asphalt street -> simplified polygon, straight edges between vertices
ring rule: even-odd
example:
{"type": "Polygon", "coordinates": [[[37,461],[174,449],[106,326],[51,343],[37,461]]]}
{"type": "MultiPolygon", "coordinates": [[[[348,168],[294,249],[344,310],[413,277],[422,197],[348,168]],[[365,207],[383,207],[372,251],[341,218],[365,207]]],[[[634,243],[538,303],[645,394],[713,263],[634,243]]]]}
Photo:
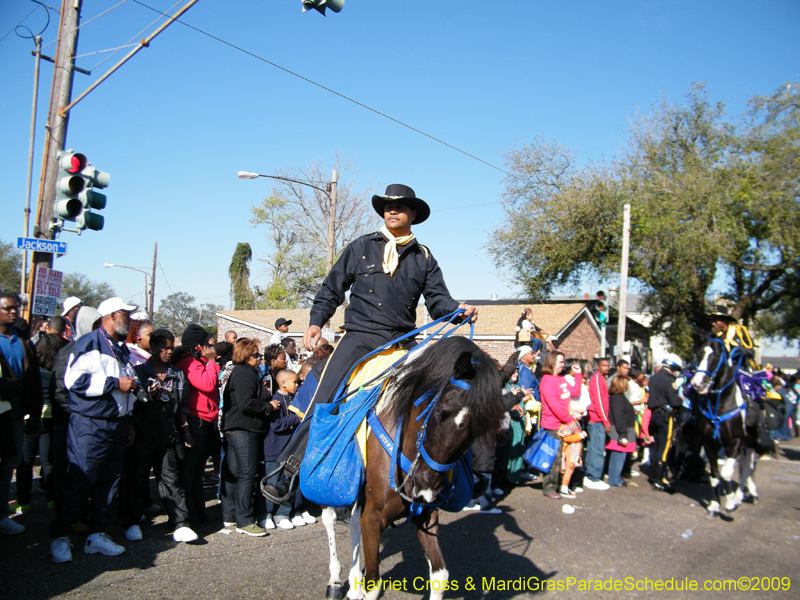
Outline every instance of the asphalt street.
{"type": "MultiPolygon", "coordinates": [[[[503,514],[442,513],[441,543],[452,581],[459,586],[445,593],[445,598],[532,598],[542,594],[563,598],[615,597],[620,598],[800,598],[800,442],[783,444],[779,460],[761,461],[756,475],[761,502],[742,506],[726,520],[707,521],[704,506],[711,494],[707,486],[680,482],[674,495],[652,492],[644,476],[631,478],[629,488],[613,488],[605,492],[587,490],[576,499],[556,501],[544,498],[538,482],[515,488],[498,502],[503,514]],[[727,591],[703,591],[705,586],[729,587],[727,591]],[[576,508],[572,515],[561,511],[566,503],[576,508]],[[657,586],[683,588],[673,592],[657,586]]],[[[84,600],[217,598],[244,599],[323,598],[328,577],[327,546],[322,522],[291,531],[278,530],[263,538],[252,538],[222,530],[220,508],[207,487],[209,522],[201,531],[201,544],[174,544],[162,514],[143,527],[144,541],[126,542],[118,526],[108,532],[128,549],[119,558],[83,554],[83,539],[75,537],[74,563],[55,565],[48,556],[47,527],[52,517],[41,494],[36,494],[32,511],[16,518],[29,529],[21,535],[0,537],[0,598],[21,599],[67,598],[84,600]]],[[[380,556],[382,577],[400,589],[384,591],[383,599],[426,598],[427,567],[412,525],[383,533],[380,556]]],[[[337,537],[343,564],[349,552],[349,537],[345,526],[337,523],[337,537]]]]}

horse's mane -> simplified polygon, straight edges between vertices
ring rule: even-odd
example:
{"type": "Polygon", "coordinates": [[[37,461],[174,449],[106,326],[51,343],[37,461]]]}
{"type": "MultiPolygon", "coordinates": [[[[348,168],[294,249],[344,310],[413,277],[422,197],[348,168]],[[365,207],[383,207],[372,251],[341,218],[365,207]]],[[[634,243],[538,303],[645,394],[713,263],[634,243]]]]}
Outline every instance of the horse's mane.
{"type": "Polygon", "coordinates": [[[463,352],[469,352],[472,356],[471,363],[477,374],[469,381],[472,387],[464,393],[464,405],[470,409],[470,432],[475,439],[498,428],[502,412],[501,393],[501,377],[494,360],[466,337],[451,336],[441,341],[431,344],[411,360],[407,361],[398,369],[384,408],[394,421],[400,414],[407,421],[416,400],[432,388],[435,394],[441,391],[449,381],[453,374],[456,361],[463,352]]]}

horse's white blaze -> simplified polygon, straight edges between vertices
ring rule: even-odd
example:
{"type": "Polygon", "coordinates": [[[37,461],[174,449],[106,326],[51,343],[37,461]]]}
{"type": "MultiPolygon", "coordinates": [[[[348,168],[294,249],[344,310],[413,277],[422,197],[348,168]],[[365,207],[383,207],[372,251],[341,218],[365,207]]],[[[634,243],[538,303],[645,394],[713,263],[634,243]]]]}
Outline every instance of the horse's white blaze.
{"type": "Polygon", "coordinates": [[[703,351],[703,356],[696,372],[691,381],[694,388],[701,394],[705,393],[711,382],[710,377],[701,371],[709,371],[708,362],[710,356],[713,350],[709,345],[703,351]]]}
{"type": "Polygon", "coordinates": [[[457,427],[461,427],[462,422],[466,419],[469,413],[468,407],[463,407],[458,413],[454,419],[455,423],[457,427]]]}

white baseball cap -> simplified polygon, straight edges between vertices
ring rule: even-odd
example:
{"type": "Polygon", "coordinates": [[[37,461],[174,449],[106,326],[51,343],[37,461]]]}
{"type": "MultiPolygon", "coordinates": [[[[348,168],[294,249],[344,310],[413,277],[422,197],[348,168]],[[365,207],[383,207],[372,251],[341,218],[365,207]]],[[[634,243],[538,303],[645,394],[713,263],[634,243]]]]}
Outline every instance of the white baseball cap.
{"type": "Polygon", "coordinates": [[[112,297],[102,302],[98,307],[98,311],[101,317],[107,316],[114,312],[122,311],[130,313],[136,310],[138,306],[126,304],[120,297],[112,297]]]}
{"type": "Polygon", "coordinates": [[[72,296],[64,300],[63,304],[63,308],[61,316],[65,316],[74,307],[82,304],[82,300],[78,297],[72,296]]]}
{"type": "Polygon", "coordinates": [[[520,359],[528,353],[533,351],[532,347],[528,345],[523,345],[518,348],[519,353],[518,358],[519,359],[520,359]]]}

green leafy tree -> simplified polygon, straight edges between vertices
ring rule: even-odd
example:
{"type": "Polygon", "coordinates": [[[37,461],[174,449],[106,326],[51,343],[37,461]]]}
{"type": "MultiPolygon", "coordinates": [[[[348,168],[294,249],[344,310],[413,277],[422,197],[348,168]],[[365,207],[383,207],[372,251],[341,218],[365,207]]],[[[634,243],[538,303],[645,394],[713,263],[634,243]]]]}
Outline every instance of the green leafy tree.
{"type": "Polygon", "coordinates": [[[653,328],[666,334],[675,351],[687,356],[709,331],[707,308],[713,282],[726,279],[725,295],[733,301],[734,315],[748,323],[761,311],[772,309],[788,297],[788,277],[798,269],[798,149],[796,87],[780,90],[768,99],[754,98],[745,120],[737,127],[727,121],[723,103],[711,103],[703,86],[694,85],[681,103],[659,102],[650,113],[633,121],[626,150],[609,164],[576,166],[573,153],[559,144],[537,140],[505,155],[511,175],[506,179],[504,199],[505,220],[488,246],[490,253],[533,298],[550,294],[555,287],[577,287],[588,278],[608,278],[618,273],[621,254],[623,204],[631,203],[630,276],[647,295],[647,303],[654,316],[653,328]]]}
{"type": "Polygon", "coordinates": [[[10,292],[19,293],[21,282],[21,254],[11,243],[5,244],[0,239],[0,290],[10,292]]]}
{"type": "Polygon", "coordinates": [[[91,280],[85,275],[78,273],[72,273],[63,275],[59,309],[61,311],[61,304],[67,298],[73,296],[80,298],[84,306],[94,307],[95,308],[103,301],[116,295],[114,288],[109,284],[105,282],[96,282],[91,280]]]}
{"type": "Polygon", "coordinates": [[[199,306],[195,305],[196,298],[184,292],[174,292],[160,302],[158,310],[153,314],[153,324],[156,329],[165,328],[171,331],[176,337],[180,337],[189,324],[197,323],[216,336],[217,322],[216,312],[224,310],[223,306],[210,303],[205,303],[199,306]]]}
{"type": "MultiPolygon", "coordinates": [[[[272,194],[251,209],[251,223],[255,226],[264,225],[272,249],[265,260],[269,283],[254,290],[257,308],[292,308],[309,305],[325,276],[328,242],[328,227],[331,206],[330,197],[325,191],[330,172],[316,163],[307,169],[285,169],[278,172],[277,176],[314,183],[319,190],[289,181],[276,181],[272,194]]],[[[356,191],[354,162],[336,153],[333,167],[339,172],[335,221],[333,256],[338,257],[345,245],[368,232],[375,224],[370,202],[372,187],[362,191],[356,191]]]]}
{"type": "Polygon", "coordinates": [[[153,324],[156,329],[161,328],[165,328],[171,331],[176,337],[180,337],[188,325],[192,323],[197,323],[199,319],[199,312],[198,308],[194,306],[195,297],[183,292],[176,292],[169,295],[160,302],[158,310],[153,315],[153,324]]]}
{"type": "Polygon", "coordinates": [[[231,282],[231,300],[233,304],[234,310],[248,310],[255,308],[254,296],[249,283],[250,269],[249,265],[252,258],[252,249],[248,243],[238,243],[231,261],[229,268],[229,275],[231,282]]]}

